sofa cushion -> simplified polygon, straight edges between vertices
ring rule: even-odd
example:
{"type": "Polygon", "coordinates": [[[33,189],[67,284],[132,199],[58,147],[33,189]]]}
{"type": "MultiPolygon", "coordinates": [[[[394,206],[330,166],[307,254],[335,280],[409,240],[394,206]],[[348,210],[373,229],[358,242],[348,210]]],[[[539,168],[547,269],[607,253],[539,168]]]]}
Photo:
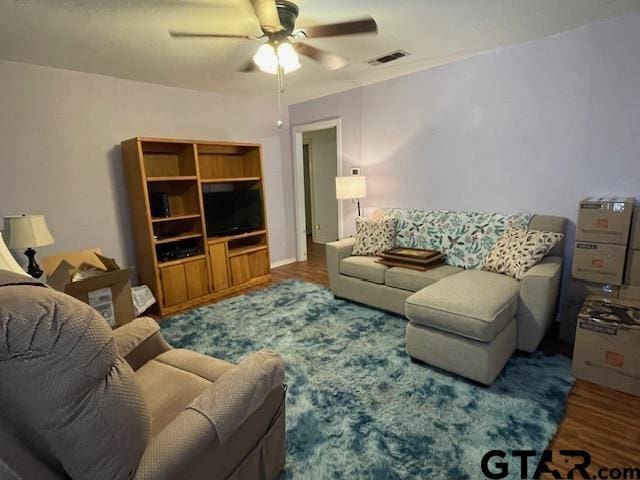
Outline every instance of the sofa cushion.
{"type": "Polygon", "coordinates": [[[563,239],[564,235],[559,233],[520,229],[513,228],[504,233],[496,243],[486,259],[483,269],[492,272],[505,274],[520,280],[526,272],[541,261],[555,245],[563,239]]]}
{"type": "Polygon", "coordinates": [[[379,259],[378,257],[362,256],[351,256],[341,260],[339,270],[341,274],[380,284],[384,284],[385,278],[385,271],[390,268],[375,261],[379,259]]]}
{"type": "Polygon", "coordinates": [[[517,311],[520,285],[518,281],[505,275],[483,271],[467,270],[447,277],[411,295],[406,301],[406,316],[413,322],[481,341],[491,341],[514,317],[517,311]]]}
{"type": "Polygon", "coordinates": [[[390,208],[385,211],[384,218],[393,218],[397,220],[396,233],[396,247],[403,247],[430,249],[446,253],[446,264],[467,269],[480,270],[486,257],[499,237],[509,228],[525,228],[530,221],[532,216],[528,214],[509,214],[449,211],[445,210],[423,210],[400,208],[390,208]]]}
{"type": "Polygon", "coordinates": [[[388,269],[385,273],[385,283],[387,286],[415,292],[424,288],[444,278],[462,271],[462,268],[454,267],[447,265],[442,265],[423,271],[400,267],[393,267],[388,269]]]}
{"type": "Polygon", "coordinates": [[[155,359],[149,361],[136,371],[136,378],[146,400],[151,416],[151,438],[155,437],[162,430],[197,397],[212,384],[208,379],[196,374],[161,361],[162,354],[155,359]]]}
{"type": "Polygon", "coordinates": [[[396,226],[396,219],[386,218],[375,220],[359,217],[355,221],[356,225],[356,230],[355,241],[353,247],[353,255],[379,255],[383,252],[391,249],[395,246],[396,226]]]}

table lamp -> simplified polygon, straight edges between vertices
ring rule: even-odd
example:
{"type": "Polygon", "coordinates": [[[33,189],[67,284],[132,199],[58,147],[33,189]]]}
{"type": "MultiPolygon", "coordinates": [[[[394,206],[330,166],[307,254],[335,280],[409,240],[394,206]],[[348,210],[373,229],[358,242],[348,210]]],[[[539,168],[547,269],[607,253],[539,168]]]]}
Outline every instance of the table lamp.
{"type": "Polygon", "coordinates": [[[357,202],[358,216],[361,216],[360,199],[366,197],[366,177],[361,175],[354,175],[350,176],[346,176],[336,177],[336,199],[351,199],[357,202]]]}
{"type": "Polygon", "coordinates": [[[8,232],[8,247],[12,249],[26,249],[24,253],[27,257],[29,261],[27,273],[35,278],[41,277],[43,273],[35,259],[36,252],[34,248],[53,244],[54,240],[48,228],[43,215],[22,215],[5,217],[5,232],[8,232]]]}

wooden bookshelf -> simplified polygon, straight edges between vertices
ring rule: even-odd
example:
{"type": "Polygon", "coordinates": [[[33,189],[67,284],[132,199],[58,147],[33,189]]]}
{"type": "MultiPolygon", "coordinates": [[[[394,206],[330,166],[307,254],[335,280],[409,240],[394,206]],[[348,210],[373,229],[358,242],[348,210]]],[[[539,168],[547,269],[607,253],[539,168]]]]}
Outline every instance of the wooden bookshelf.
{"type": "Polygon", "coordinates": [[[135,238],[138,268],[141,283],[148,285],[156,296],[158,314],[165,315],[212,301],[221,296],[255,286],[270,279],[270,263],[262,171],[262,150],[260,144],[138,137],[122,142],[122,146],[133,233],[135,238]],[[203,191],[210,188],[227,188],[228,183],[232,188],[259,189],[263,207],[264,228],[250,232],[235,235],[207,237],[206,219],[203,204],[203,191]],[[170,215],[166,217],[153,217],[151,213],[151,196],[155,193],[167,194],[170,215]],[[174,248],[190,248],[190,256],[177,259],[171,257],[174,248]]]}

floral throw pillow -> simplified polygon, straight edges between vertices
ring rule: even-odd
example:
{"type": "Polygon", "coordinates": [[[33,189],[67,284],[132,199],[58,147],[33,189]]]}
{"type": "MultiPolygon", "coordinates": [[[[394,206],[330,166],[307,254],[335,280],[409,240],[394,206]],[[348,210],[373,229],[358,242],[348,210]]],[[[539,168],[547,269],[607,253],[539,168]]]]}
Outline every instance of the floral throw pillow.
{"type": "Polygon", "coordinates": [[[500,237],[487,257],[483,269],[489,271],[505,274],[520,280],[528,270],[541,261],[555,245],[557,245],[565,235],[557,233],[513,228],[508,230],[500,237]]]}
{"type": "Polygon", "coordinates": [[[384,218],[379,220],[375,220],[358,217],[356,220],[356,232],[355,241],[351,255],[372,256],[378,255],[385,251],[394,248],[395,244],[396,228],[396,219],[384,218]]]}

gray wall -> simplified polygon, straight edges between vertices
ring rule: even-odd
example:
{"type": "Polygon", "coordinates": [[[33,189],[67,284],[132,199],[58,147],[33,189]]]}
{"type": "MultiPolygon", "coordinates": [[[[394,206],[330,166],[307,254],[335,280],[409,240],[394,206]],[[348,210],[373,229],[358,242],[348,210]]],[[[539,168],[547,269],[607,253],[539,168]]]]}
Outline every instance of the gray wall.
{"type": "Polygon", "coordinates": [[[275,102],[255,99],[243,99],[123,80],[101,76],[10,62],[0,61],[0,216],[25,212],[45,214],[57,244],[41,249],[43,254],[98,246],[124,264],[133,266],[135,259],[123,179],[120,141],[135,136],[147,136],[246,141],[256,141],[263,144],[267,206],[272,262],[296,256],[291,203],[292,181],[288,127],[281,131],[276,129],[277,109],[275,102]]]}
{"type": "MultiPolygon", "coordinates": [[[[578,201],[585,196],[614,194],[640,197],[640,15],[631,15],[515,46],[500,49],[461,61],[289,107],[290,124],[297,125],[340,116],[343,128],[343,172],[351,165],[361,165],[367,178],[368,197],[362,201],[365,209],[390,206],[556,214],[575,220],[578,201]]],[[[353,232],[354,209],[349,202],[344,202],[345,234],[353,232]]]]}
{"type": "Polygon", "coordinates": [[[313,189],[312,187],[315,225],[314,226],[313,241],[325,243],[338,240],[338,201],[336,197],[335,178],[337,174],[337,160],[336,127],[327,129],[308,132],[303,133],[303,140],[310,143],[310,153],[313,189]]]}

